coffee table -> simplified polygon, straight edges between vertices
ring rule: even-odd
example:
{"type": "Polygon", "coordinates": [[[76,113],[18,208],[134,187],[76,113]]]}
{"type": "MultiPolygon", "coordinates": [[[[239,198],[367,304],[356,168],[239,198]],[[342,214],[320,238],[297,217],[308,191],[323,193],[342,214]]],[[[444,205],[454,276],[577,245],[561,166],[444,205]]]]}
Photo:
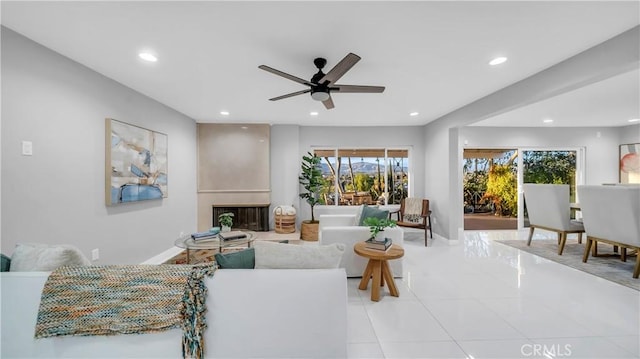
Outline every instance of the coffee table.
{"type": "Polygon", "coordinates": [[[182,236],[174,241],[174,246],[186,249],[186,263],[190,263],[190,250],[217,249],[218,253],[222,253],[225,249],[241,247],[242,246],[251,247],[251,245],[255,240],[256,236],[255,232],[246,230],[240,230],[248,236],[246,238],[231,240],[220,240],[217,236],[210,239],[198,240],[194,241],[190,235],[182,236]]]}
{"type": "Polygon", "coordinates": [[[387,261],[400,258],[404,256],[404,250],[401,246],[394,244],[386,251],[371,249],[367,248],[365,242],[359,242],[354,245],[354,252],[361,256],[369,259],[368,263],[359,286],[359,290],[366,290],[370,279],[372,278],[371,301],[379,301],[380,297],[380,287],[386,284],[392,296],[399,297],[399,293],[394,281],[393,275],[387,261]]]}

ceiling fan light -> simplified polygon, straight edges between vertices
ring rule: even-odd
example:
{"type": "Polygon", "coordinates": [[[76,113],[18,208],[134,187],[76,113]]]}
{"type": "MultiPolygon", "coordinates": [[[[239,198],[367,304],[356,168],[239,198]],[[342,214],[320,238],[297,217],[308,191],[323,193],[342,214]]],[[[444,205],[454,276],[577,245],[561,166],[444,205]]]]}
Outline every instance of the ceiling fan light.
{"type": "Polygon", "coordinates": [[[312,92],[311,95],[312,98],[317,101],[325,101],[329,99],[330,97],[329,92],[317,91],[316,92],[312,92]]]}

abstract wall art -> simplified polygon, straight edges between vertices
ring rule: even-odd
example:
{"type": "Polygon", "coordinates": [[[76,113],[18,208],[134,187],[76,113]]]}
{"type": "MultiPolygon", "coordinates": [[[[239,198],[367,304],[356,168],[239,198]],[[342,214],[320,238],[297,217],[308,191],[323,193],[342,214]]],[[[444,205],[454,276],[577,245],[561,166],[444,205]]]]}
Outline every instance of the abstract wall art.
{"type": "Polygon", "coordinates": [[[619,146],[619,183],[640,183],[640,143],[635,143],[633,144],[623,144],[619,146]]]}
{"type": "Polygon", "coordinates": [[[105,122],[105,151],[106,155],[105,168],[105,175],[106,189],[105,198],[107,206],[123,203],[166,198],[168,194],[168,135],[115,120],[107,118],[105,122]]]}

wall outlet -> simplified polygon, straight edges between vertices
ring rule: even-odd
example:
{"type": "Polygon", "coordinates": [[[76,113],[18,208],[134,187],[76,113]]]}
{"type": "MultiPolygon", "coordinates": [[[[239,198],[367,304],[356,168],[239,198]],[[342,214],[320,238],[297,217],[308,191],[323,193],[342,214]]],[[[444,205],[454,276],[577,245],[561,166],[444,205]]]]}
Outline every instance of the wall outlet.
{"type": "Polygon", "coordinates": [[[92,260],[95,261],[99,260],[99,249],[97,248],[95,249],[93,249],[91,253],[92,253],[92,260]]]}
{"type": "Polygon", "coordinates": [[[22,141],[22,155],[28,156],[32,156],[33,154],[33,145],[31,141],[22,141]]]}

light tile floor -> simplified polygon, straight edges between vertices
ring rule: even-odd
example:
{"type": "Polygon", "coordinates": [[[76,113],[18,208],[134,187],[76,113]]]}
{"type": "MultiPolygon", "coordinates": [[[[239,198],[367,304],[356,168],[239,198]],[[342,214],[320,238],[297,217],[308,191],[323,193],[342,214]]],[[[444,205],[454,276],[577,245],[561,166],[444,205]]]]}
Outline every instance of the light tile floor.
{"type": "Polygon", "coordinates": [[[348,354],[350,358],[579,358],[640,358],[640,292],[500,244],[495,239],[526,239],[527,231],[466,231],[464,240],[452,245],[444,239],[436,239],[425,248],[422,240],[405,240],[405,272],[402,280],[396,278],[401,297],[391,297],[385,287],[380,302],[370,302],[370,292],[358,290],[359,279],[348,279],[348,354]]]}

